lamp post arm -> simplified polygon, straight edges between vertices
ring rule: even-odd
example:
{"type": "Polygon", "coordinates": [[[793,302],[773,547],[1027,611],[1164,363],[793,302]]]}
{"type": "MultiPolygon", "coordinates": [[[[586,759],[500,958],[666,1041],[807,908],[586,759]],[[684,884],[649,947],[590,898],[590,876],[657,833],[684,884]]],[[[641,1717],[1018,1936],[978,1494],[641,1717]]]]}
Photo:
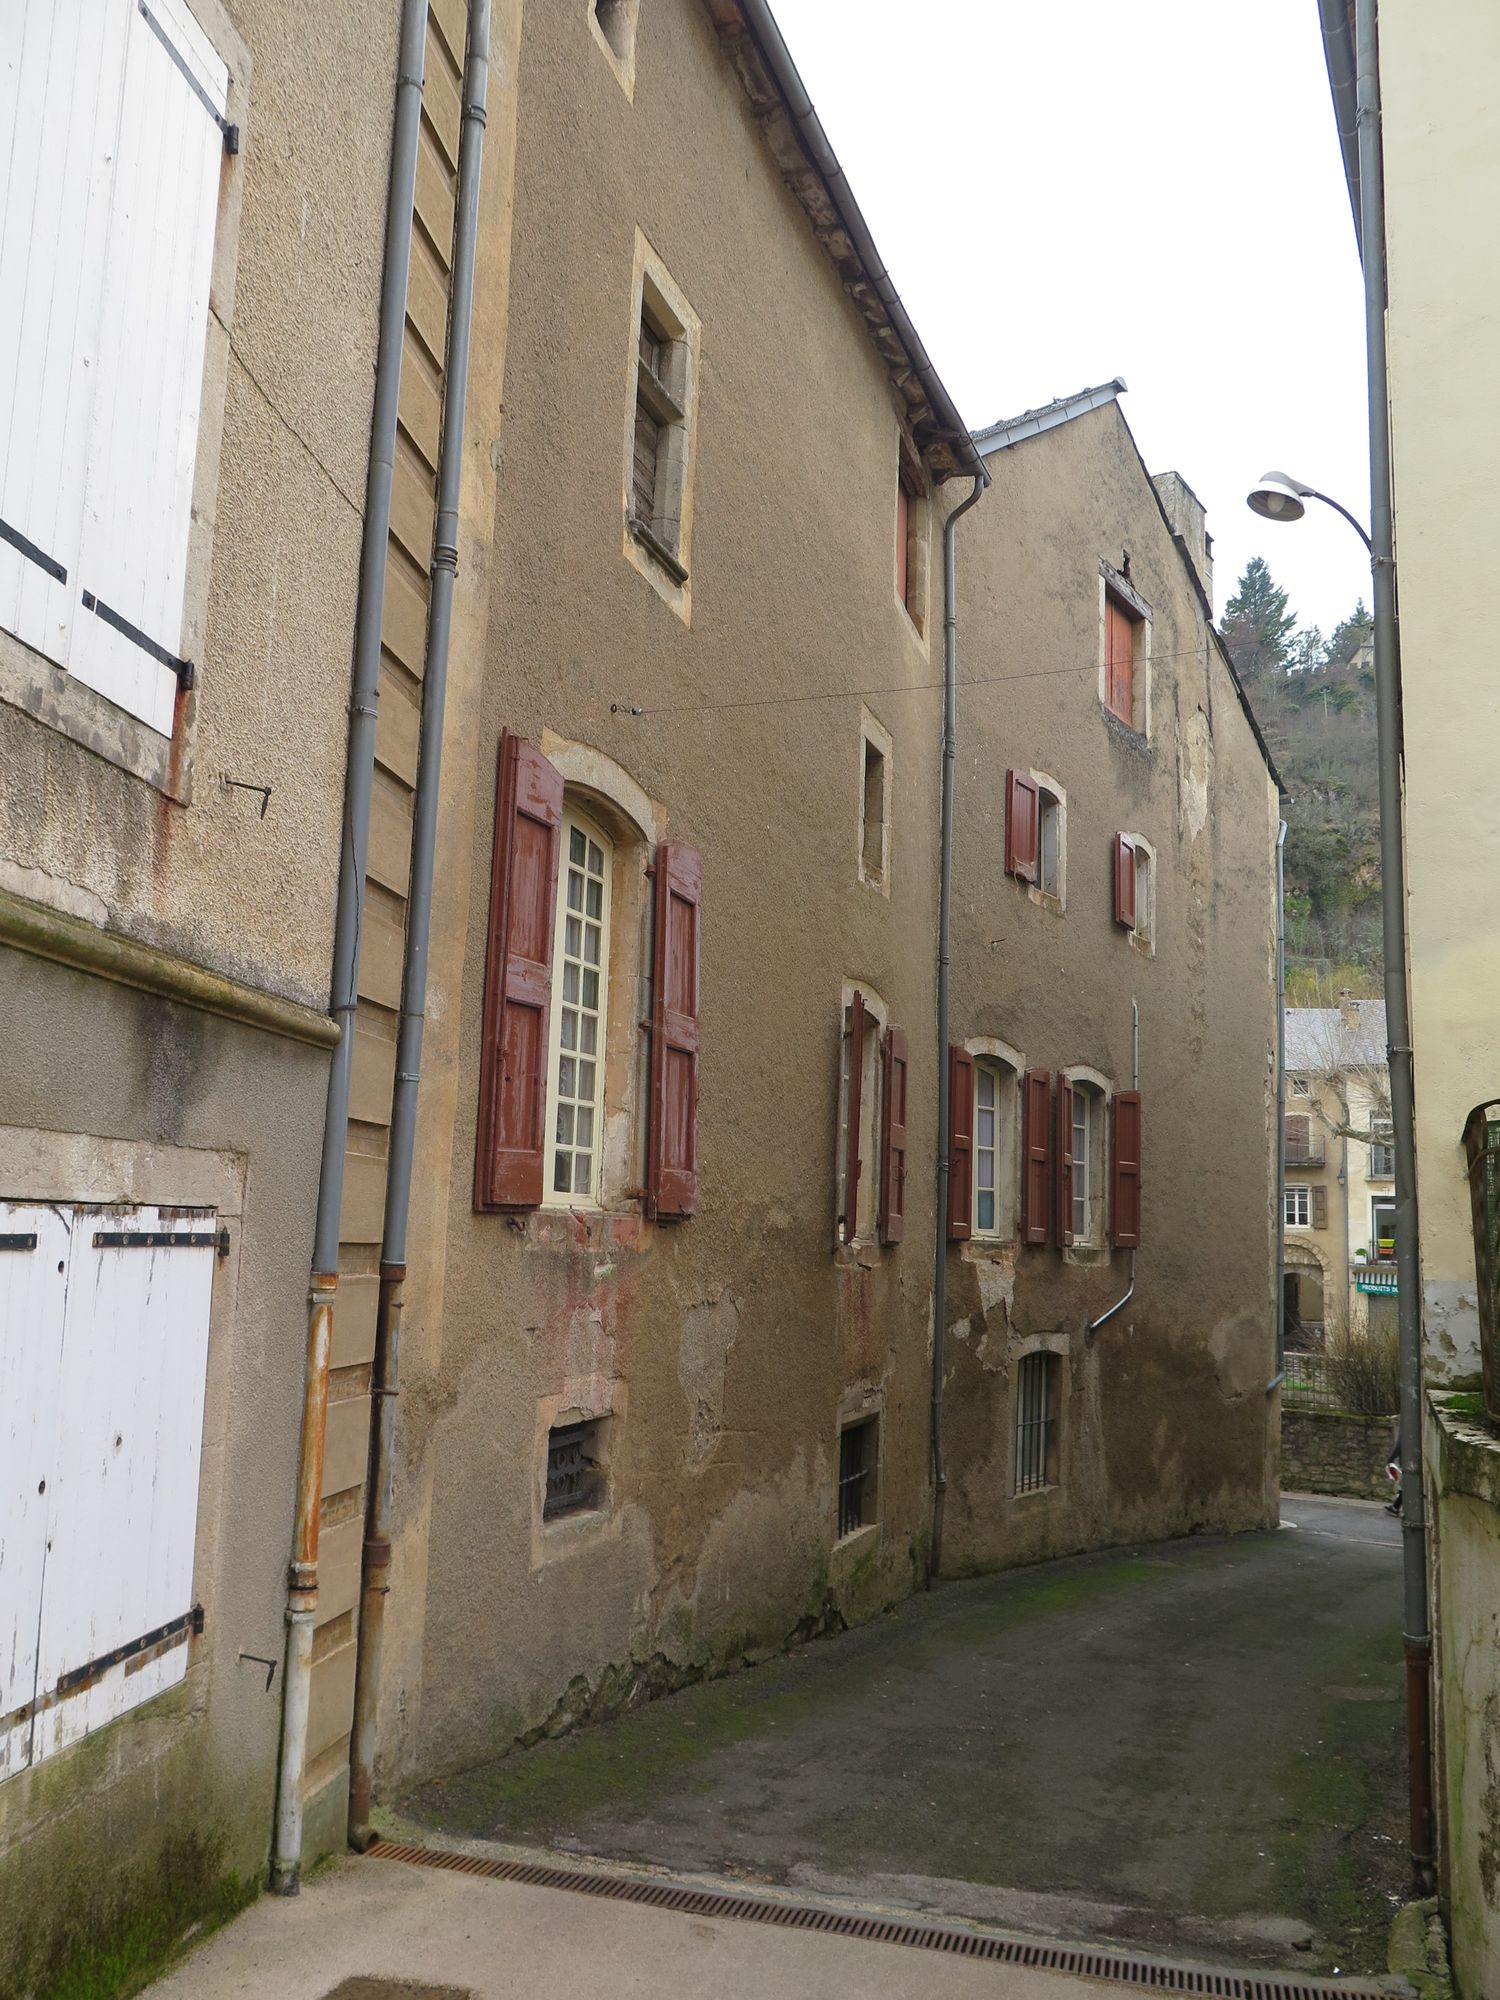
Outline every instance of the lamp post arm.
{"type": "Polygon", "coordinates": [[[1356,517],[1338,501],[1316,489],[1304,488],[1305,495],[1323,502],[1344,518],[1355,530],[1373,561],[1374,549],[1371,537],[1356,517]]]}

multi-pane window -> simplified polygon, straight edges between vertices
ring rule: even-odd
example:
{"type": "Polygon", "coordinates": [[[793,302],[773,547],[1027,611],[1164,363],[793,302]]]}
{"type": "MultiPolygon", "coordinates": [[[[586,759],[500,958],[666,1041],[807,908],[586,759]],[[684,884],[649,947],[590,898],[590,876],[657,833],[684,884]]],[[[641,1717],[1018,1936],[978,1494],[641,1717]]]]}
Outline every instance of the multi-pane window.
{"type": "Polygon", "coordinates": [[[1072,1095],[1071,1175],[1072,1201],[1071,1226],[1075,1242],[1086,1241],[1088,1234],[1091,1181],[1090,1138],[1090,1096],[1085,1089],[1075,1086],[1072,1095]]]}
{"type": "Polygon", "coordinates": [[[998,1226],[999,1138],[999,1079],[996,1069],[980,1063],[975,1070],[976,1095],[974,1144],[975,1206],[974,1226],[977,1234],[995,1234],[998,1226]]]}
{"type": "Polygon", "coordinates": [[[1311,1188],[1305,1184],[1288,1184],[1284,1190],[1284,1225],[1289,1228],[1308,1228],[1311,1224],[1311,1188]]]}
{"type": "Polygon", "coordinates": [[[598,1171],[602,1122],[609,930],[610,842],[592,823],[570,812],[564,817],[562,862],[559,872],[548,1098],[552,1126],[547,1200],[556,1206],[599,1200],[598,1171]]]}
{"type": "Polygon", "coordinates": [[[1373,1180],[1394,1179],[1394,1149],[1390,1135],[1392,1128],[1388,1121],[1377,1121],[1372,1128],[1377,1136],[1372,1139],[1369,1149],[1368,1164],[1368,1178],[1373,1180]]]}
{"type": "Polygon", "coordinates": [[[1045,1351],[1022,1356],[1016,1374],[1016,1435],[1014,1491],[1020,1495],[1057,1484],[1059,1471],[1057,1428],[1060,1368],[1059,1357],[1045,1351]]]}

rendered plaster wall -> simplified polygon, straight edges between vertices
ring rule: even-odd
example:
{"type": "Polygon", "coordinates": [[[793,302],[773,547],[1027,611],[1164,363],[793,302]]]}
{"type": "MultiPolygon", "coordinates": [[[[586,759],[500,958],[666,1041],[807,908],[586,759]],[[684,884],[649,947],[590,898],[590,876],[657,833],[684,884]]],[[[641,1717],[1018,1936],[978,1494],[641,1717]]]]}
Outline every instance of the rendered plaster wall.
{"type": "Polygon", "coordinates": [[[300,1407],[306,1283],[317,1172],[316,1144],[326,1087],[327,1052],[246,1028],[14,952],[0,950],[0,1014],[8,1024],[0,1067],[0,1188],[10,1200],[119,1201],[211,1206],[230,1233],[229,1255],[215,1262],[193,1593],[206,1615],[184,1682],[0,1785],[0,1991],[12,1995],[107,1992],[144,1969],[191,1925],[226,1913],[264,1880],[277,1758],[281,1685],[241,1653],[280,1660],[300,1407]]]}
{"type": "Polygon", "coordinates": [[[223,164],[183,648],[197,665],[197,690],[181,699],[171,744],[0,633],[0,886],[313,1006],[326,1006],[347,729],[347,701],[369,428],[395,55],[396,10],[306,9],[282,0],[198,0],[198,16],[229,62],[242,150],[223,164]],[[225,788],[224,777],[271,788],[264,817],[256,793],[225,788]]]}
{"type": "Polygon", "coordinates": [[[1442,1900],[1450,1931],[1454,1980],[1460,2000],[1481,2000],[1500,1989],[1500,1680],[1500,1615],[1493,1581],[1500,1566],[1500,1445],[1479,1419],[1471,1396],[1436,1394],[1430,1399],[1425,1443],[1431,1494],[1437,1723],[1437,1793],[1442,1900]]]}
{"type": "Polygon", "coordinates": [[[467,899],[446,887],[433,963],[444,968],[437,1058],[448,1109],[425,1110],[417,1185],[447,1190],[447,1206],[414,1249],[414,1296],[403,1335],[402,1455],[381,1734],[387,1776],[460,1763],[603,1702],[629,1699],[833,1617],[857,1617],[910,1589],[921,1570],[927,1525],[928,1315],[936,1066],[931,1024],[938,747],[933,655],[894,594],[898,422],[891,388],[862,323],[773,164],[701,6],[682,0],[642,10],[629,96],[581,5],[539,0],[524,12],[504,441],[499,445],[491,622],[447,770],[467,899]],[[636,1007],[649,846],[665,835],[703,854],[700,1213],[680,1225],[652,1227],[623,1190],[604,1212],[476,1215],[471,1196],[496,749],[502,726],[527,734],[581,787],[618,840],[610,1117],[618,1162],[640,1141],[636,1007]],[[623,445],[632,387],[631,279],[639,230],[702,323],[689,622],[623,553],[623,445]],[[836,1125],[843,994],[859,980],[911,1034],[910,1171],[905,1242],[834,1253],[836,1125]],[[565,1408],[609,1416],[610,1504],[599,1516],[542,1527],[540,1483],[548,1421],[565,1408]],[[839,1420],[868,1406],[882,1411],[879,1529],[834,1546],[839,1420]],[[861,704],[892,736],[889,894],[860,880],[861,704]],[[424,1254],[447,1233],[440,1288],[424,1254]]]}
{"type": "Polygon", "coordinates": [[[1132,1000],[1139,1004],[1144,1226],[1131,1303],[1092,1337],[1086,1326],[1127,1290],[1129,1252],[966,1244],[950,1253],[946,1567],[979,1568],[1118,1540],[1269,1525],[1276,1514],[1274,1360],[1274,787],[1118,405],[1110,405],[991,456],[992,490],[959,527],[961,687],[955,849],[953,1040],[993,1039],[1049,1075],[1081,1065],[1115,1090],[1132,1084],[1132,1000]],[[1122,572],[1151,612],[1149,729],[1144,737],[1105,714],[1100,699],[1101,559],[1122,572]],[[1065,898],[1045,898],[1004,872],[1007,769],[1045,771],[1067,794],[1065,898]],[[1040,1345],[1062,1355],[1061,1477],[1041,1492],[1015,1494],[1015,1373],[1021,1354],[1040,1345]],[[1147,953],[1113,922],[1111,841],[1121,831],[1144,837],[1155,851],[1155,948],[1147,953]]]}
{"type": "Polygon", "coordinates": [[[1391,417],[1401,620],[1410,975],[1417,1100],[1416,1122],[1427,1360],[1434,1381],[1470,1374],[1479,1366],[1473,1249],[1460,1134],[1472,1107],[1500,1094],[1493,1022],[1500,963],[1500,889],[1494,864],[1498,826],[1489,749],[1500,721],[1500,693],[1486,663],[1492,608],[1488,583],[1500,514],[1493,469],[1500,446],[1500,388],[1488,367],[1500,297],[1500,274],[1491,258],[1473,255],[1469,216],[1492,212],[1500,196],[1500,155],[1491,140],[1492,81],[1500,67],[1500,13],[1459,0],[1382,0],[1380,19],[1391,417]]]}

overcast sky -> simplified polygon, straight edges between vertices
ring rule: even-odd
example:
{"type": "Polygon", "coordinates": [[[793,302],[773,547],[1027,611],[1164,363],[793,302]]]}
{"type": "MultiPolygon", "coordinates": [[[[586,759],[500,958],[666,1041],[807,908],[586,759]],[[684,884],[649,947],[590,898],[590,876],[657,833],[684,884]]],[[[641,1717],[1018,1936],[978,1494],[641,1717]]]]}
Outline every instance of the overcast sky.
{"type": "Polygon", "coordinates": [[[1302,619],[1329,631],[1369,584],[1364,555],[1350,529],[1321,507],[1296,527],[1268,524],[1249,514],[1243,497],[1258,473],[1279,466],[1339,497],[1363,519],[1369,509],[1360,274],[1313,0],[1261,0],[1252,8],[1211,0],[1071,0],[1068,6],[1001,0],[772,0],[778,20],[893,277],[947,387],[974,428],[1120,374],[1130,387],[1121,405],[1152,471],[1179,469],[1206,505],[1215,545],[1215,594],[1220,611],[1248,557],[1262,553],[1302,619]]]}

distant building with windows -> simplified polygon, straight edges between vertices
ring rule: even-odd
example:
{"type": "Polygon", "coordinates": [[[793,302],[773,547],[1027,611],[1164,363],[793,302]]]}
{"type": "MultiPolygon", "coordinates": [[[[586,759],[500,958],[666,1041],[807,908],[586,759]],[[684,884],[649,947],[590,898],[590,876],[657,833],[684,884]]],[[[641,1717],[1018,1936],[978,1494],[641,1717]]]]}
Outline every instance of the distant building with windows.
{"type": "Polygon", "coordinates": [[[1282,1221],[1287,1342],[1292,1349],[1321,1349],[1330,1334],[1371,1329],[1394,1334],[1396,1297],[1394,1168],[1383,999],[1355,999],[1345,991],[1333,1007],[1287,1008],[1285,1020],[1284,1209],[1282,1221]]]}

